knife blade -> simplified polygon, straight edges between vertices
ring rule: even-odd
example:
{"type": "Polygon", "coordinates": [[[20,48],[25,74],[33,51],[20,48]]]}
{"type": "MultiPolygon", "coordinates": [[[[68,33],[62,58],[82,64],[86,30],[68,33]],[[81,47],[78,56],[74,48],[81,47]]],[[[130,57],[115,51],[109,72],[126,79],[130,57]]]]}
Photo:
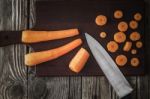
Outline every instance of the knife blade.
{"type": "Polygon", "coordinates": [[[133,91],[132,87],[130,85],[126,79],[117,66],[111,57],[102,46],[102,45],[91,36],[89,34],[85,33],[85,36],[89,47],[93,55],[99,66],[108,80],[109,82],[112,86],[116,92],[119,97],[121,98],[127,95],[133,91]]]}
{"type": "Polygon", "coordinates": [[[9,45],[13,44],[17,44],[22,43],[21,40],[22,35],[22,31],[0,31],[0,47],[9,45]]]}

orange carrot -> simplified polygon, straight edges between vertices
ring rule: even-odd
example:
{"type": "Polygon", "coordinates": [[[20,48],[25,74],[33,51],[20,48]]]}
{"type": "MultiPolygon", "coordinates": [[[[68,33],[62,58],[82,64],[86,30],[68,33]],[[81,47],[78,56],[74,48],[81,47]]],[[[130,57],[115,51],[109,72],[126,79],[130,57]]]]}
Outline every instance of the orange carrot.
{"type": "Polygon", "coordinates": [[[129,51],[130,50],[132,46],[132,42],[127,41],[124,46],[123,49],[125,51],[129,51]]]}
{"type": "Polygon", "coordinates": [[[69,68],[73,71],[77,73],[81,71],[86,63],[90,55],[89,54],[84,48],[81,48],[73,58],[70,63],[69,66],[69,68]]]}
{"type": "Polygon", "coordinates": [[[81,39],[77,39],[63,46],[53,49],[45,51],[36,52],[30,53],[25,55],[25,64],[29,66],[37,65],[38,64],[48,61],[58,58],[63,55],[71,51],[77,47],[82,44],[82,40],[81,39]]]}
{"type": "Polygon", "coordinates": [[[52,31],[37,31],[27,30],[22,32],[22,42],[27,43],[33,43],[45,41],[52,40],[61,39],[74,36],[79,34],[79,33],[78,29],[69,29],[67,30],[52,31]]]}

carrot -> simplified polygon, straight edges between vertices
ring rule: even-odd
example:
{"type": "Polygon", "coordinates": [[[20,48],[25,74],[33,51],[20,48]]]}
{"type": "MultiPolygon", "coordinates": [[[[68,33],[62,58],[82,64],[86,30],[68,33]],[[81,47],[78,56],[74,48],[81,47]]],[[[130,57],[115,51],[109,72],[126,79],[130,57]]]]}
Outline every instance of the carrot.
{"type": "Polygon", "coordinates": [[[73,71],[77,73],[81,71],[86,63],[90,55],[89,54],[84,48],[81,48],[73,58],[70,63],[69,66],[69,68],[73,71]]]}
{"type": "Polygon", "coordinates": [[[25,55],[25,64],[29,66],[37,65],[38,64],[48,61],[58,58],[63,55],[71,51],[77,47],[82,44],[82,40],[81,39],[77,39],[67,44],[57,48],[49,50],[37,52],[30,53],[25,55]]]}
{"type": "Polygon", "coordinates": [[[79,33],[78,29],[69,29],[67,30],[52,31],[37,31],[27,30],[22,32],[22,42],[27,43],[33,43],[45,41],[52,40],[61,39],[74,36],[79,34],[79,33]]]}
{"type": "Polygon", "coordinates": [[[132,42],[127,41],[124,46],[123,49],[125,51],[129,51],[130,50],[132,46],[132,42]]]}

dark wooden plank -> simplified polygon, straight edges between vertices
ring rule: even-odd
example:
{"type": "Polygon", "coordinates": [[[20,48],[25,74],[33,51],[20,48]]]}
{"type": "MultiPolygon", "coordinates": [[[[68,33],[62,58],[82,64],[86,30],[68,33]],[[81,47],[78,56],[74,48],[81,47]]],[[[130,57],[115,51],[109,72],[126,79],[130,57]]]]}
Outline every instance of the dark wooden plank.
{"type": "Polygon", "coordinates": [[[82,77],[82,99],[111,99],[111,88],[109,84],[108,83],[108,82],[105,77],[101,76],[102,77],[98,76],[96,77],[82,77]]]}
{"type": "Polygon", "coordinates": [[[30,74],[28,74],[28,99],[68,99],[69,95],[69,78],[67,77],[45,77],[39,78],[34,76],[33,72],[32,70],[32,74],[30,71],[30,74]]]}
{"type": "Polygon", "coordinates": [[[148,66],[147,67],[146,71],[148,73],[144,76],[141,76],[137,77],[137,99],[150,99],[150,86],[149,88],[150,80],[150,66],[149,68],[150,64],[150,60],[149,62],[150,58],[150,51],[149,53],[150,47],[149,48],[150,44],[150,32],[149,34],[150,28],[150,23],[149,25],[150,21],[150,17],[148,17],[150,14],[150,2],[149,0],[145,0],[146,4],[146,26],[145,41],[145,50],[146,48],[145,53],[146,64],[144,64],[148,66]]]}
{"type": "Polygon", "coordinates": [[[82,95],[81,97],[82,91],[81,92],[82,88],[81,86],[83,85],[81,85],[82,81],[82,77],[70,77],[70,80],[69,87],[70,85],[69,90],[69,99],[82,99],[82,95]]]}
{"type": "Polygon", "coordinates": [[[133,92],[131,94],[131,99],[136,99],[137,97],[137,77],[135,76],[131,76],[133,77],[127,77],[127,79],[131,85],[133,89],[133,92]]]}
{"type": "MultiPolygon", "coordinates": [[[[31,68],[28,68],[28,99],[68,99],[69,95],[69,77],[36,77],[35,74],[35,67],[31,68]]],[[[30,0],[30,28],[32,28],[34,26],[36,17],[35,16],[35,8],[34,3],[35,5],[35,0],[30,0]]],[[[30,47],[29,49],[29,52],[33,51],[30,47]]],[[[75,99],[74,97],[73,99],[75,99]]]]}
{"type": "Polygon", "coordinates": [[[145,50],[146,48],[145,53],[146,64],[144,65],[147,65],[147,70],[146,68],[147,74],[145,76],[141,76],[137,77],[137,99],[150,99],[150,86],[149,88],[150,80],[150,66],[149,68],[150,64],[150,60],[149,62],[150,58],[150,51],[149,53],[150,47],[149,48],[150,44],[150,32],[149,34],[150,28],[150,23],[149,25],[150,21],[150,17],[148,17],[150,14],[150,2],[149,0],[145,0],[146,4],[146,26],[145,41],[146,41],[145,44],[145,50]]]}
{"type": "Polygon", "coordinates": [[[96,77],[83,77],[82,80],[82,99],[91,99],[95,97],[101,98],[100,97],[98,94],[96,97],[96,89],[98,88],[99,89],[96,83],[96,77]]]}
{"type": "Polygon", "coordinates": [[[149,87],[148,75],[145,76],[141,77],[138,77],[137,80],[137,99],[149,99],[149,89],[148,85],[149,87]]]}
{"type": "MultiPolygon", "coordinates": [[[[24,64],[24,55],[26,52],[26,46],[22,45],[10,45],[12,46],[2,47],[0,49],[0,99],[27,99],[27,80],[26,69],[27,69],[24,64]]],[[[27,18],[26,17],[26,0],[0,0],[0,30],[16,30],[25,29],[26,27],[27,18]]]]}
{"type": "MultiPolygon", "coordinates": [[[[71,99],[80,99],[81,95],[81,89],[82,91],[82,99],[92,99],[88,97],[91,97],[105,99],[117,99],[117,95],[116,97],[114,90],[110,91],[111,90],[110,86],[107,81],[104,77],[82,77],[82,81],[80,77],[70,77],[70,82],[68,77],[46,77],[41,78],[35,77],[35,73],[33,68],[32,70],[29,69],[28,75],[29,91],[28,89],[30,99],[37,99],[41,98],[46,99],[51,99],[53,98],[58,99],[62,98],[63,99],[67,99],[68,97],[71,99]],[[82,90],[81,87],[81,82],[82,84],[82,90]]],[[[11,45],[13,46],[9,46],[1,48],[0,49],[0,99],[18,99],[22,98],[25,99],[27,98],[26,89],[26,67],[25,67],[23,62],[24,58],[23,57],[26,52],[26,47],[22,45],[11,45]]],[[[22,29],[26,27],[26,0],[1,0],[0,3],[0,30],[13,30],[22,29]]],[[[137,77],[129,77],[128,79],[131,84],[135,90],[134,91],[132,95],[132,99],[144,99],[149,99],[150,97],[150,88],[148,87],[150,82],[150,76],[147,74],[146,76],[135,78],[137,77]]],[[[30,11],[32,12],[30,20],[31,25],[31,27],[34,22],[33,14],[34,12],[30,11]]],[[[147,53],[148,57],[150,54],[148,53],[147,53]]]]}
{"type": "MultiPolygon", "coordinates": [[[[100,88],[100,93],[101,99],[107,99],[111,98],[111,85],[109,84],[107,79],[103,76],[104,77],[100,77],[99,80],[99,82],[100,86],[99,84],[100,88]]],[[[99,91],[96,93],[99,94],[99,91]]]]}
{"type": "MultiPolygon", "coordinates": [[[[126,77],[126,78],[129,82],[131,85],[133,89],[133,93],[132,91],[130,98],[131,96],[131,99],[137,99],[137,77],[133,76],[129,77],[126,77]]],[[[110,99],[119,99],[119,98],[116,94],[114,90],[112,88],[112,98],[110,99]]]]}
{"type": "Polygon", "coordinates": [[[69,82],[68,77],[49,77],[37,78],[35,77],[31,79],[27,79],[29,80],[28,83],[29,83],[28,88],[28,99],[67,99],[69,94],[69,82]]]}

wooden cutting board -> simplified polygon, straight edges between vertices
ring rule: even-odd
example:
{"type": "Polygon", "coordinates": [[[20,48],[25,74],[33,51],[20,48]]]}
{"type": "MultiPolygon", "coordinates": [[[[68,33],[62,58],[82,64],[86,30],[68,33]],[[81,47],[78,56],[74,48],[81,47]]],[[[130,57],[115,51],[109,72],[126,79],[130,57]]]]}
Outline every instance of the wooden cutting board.
{"type": "MultiPolygon", "coordinates": [[[[143,17],[141,21],[139,23],[139,27],[134,31],[138,31],[142,36],[142,41],[144,41],[144,35],[145,31],[144,24],[144,15],[145,9],[143,0],[55,0],[47,1],[43,0],[45,1],[37,1],[36,4],[36,23],[33,29],[38,30],[57,30],[73,28],[78,28],[80,32],[80,35],[78,36],[64,39],[33,44],[31,46],[33,47],[34,51],[39,51],[46,50],[58,47],[68,43],[69,42],[77,38],[82,38],[83,42],[84,41],[83,45],[77,48],[71,52],[55,60],[49,61],[36,66],[36,72],[37,76],[58,76],[79,75],[86,76],[103,75],[103,73],[91,53],[85,39],[84,33],[87,32],[100,42],[107,51],[106,45],[109,41],[113,40],[114,33],[118,32],[117,25],[120,21],[125,21],[129,23],[129,21],[133,20],[133,16],[136,12],[140,12],[141,13],[143,17]],[[68,66],[70,61],[76,53],[81,47],[83,47],[87,49],[91,55],[85,67],[81,72],[77,74],[71,71],[70,71],[68,66]],[[102,27],[98,26],[95,24],[95,20],[96,16],[101,14],[104,15],[108,18],[108,21],[106,25],[102,27]],[[118,20],[114,19],[113,15],[114,11],[119,9],[123,11],[124,15],[124,17],[123,18],[118,20]],[[108,36],[107,35],[106,39],[102,39],[99,37],[99,33],[103,31],[106,32],[108,36]]],[[[138,53],[137,55],[133,55],[129,52],[124,52],[123,53],[122,48],[125,43],[123,43],[119,45],[119,49],[116,53],[112,53],[108,52],[114,60],[117,55],[121,54],[125,54],[128,58],[128,62],[125,66],[120,68],[121,71],[126,75],[140,75],[144,74],[145,69],[144,60],[144,48],[140,49],[137,49],[138,53]],[[132,67],[130,64],[130,59],[133,57],[137,57],[140,59],[140,63],[139,67],[132,67]]],[[[129,34],[135,30],[129,29],[126,33],[127,35],[127,40],[131,41],[129,40],[129,34]]],[[[134,45],[133,48],[137,48],[134,45]]]]}

